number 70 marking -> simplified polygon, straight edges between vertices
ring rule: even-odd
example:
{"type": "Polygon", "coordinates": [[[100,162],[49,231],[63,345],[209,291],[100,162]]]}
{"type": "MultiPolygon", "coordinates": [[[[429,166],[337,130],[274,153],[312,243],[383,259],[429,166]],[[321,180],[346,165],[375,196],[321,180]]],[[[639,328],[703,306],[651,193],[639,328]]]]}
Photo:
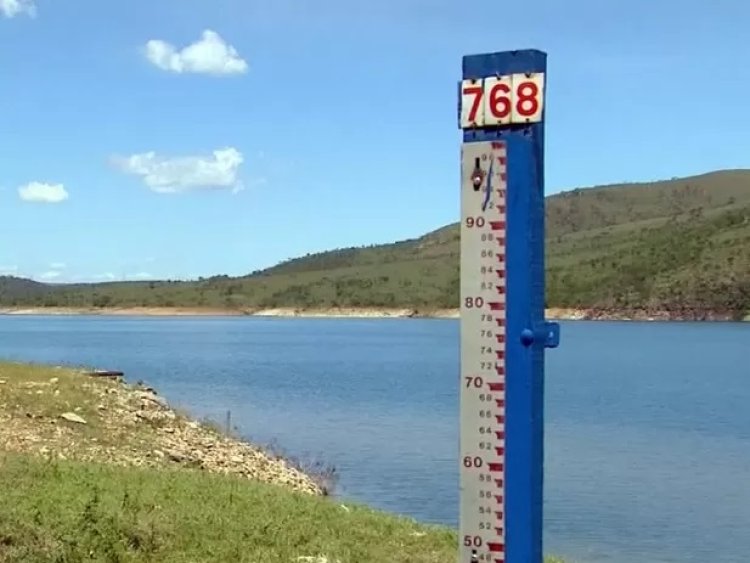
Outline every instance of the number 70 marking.
{"type": "Polygon", "coordinates": [[[511,75],[472,80],[463,80],[461,84],[461,103],[460,120],[462,129],[481,127],[540,122],[542,118],[544,97],[544,73],[520,73],[511,75]]]}

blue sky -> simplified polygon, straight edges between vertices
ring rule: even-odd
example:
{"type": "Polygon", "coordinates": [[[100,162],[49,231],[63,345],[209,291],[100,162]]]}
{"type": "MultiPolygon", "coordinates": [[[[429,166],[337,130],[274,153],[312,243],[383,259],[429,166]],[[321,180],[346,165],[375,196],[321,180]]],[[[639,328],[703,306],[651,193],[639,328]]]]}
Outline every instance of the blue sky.
{"type": "Polygon", "coordinates": [[[0,272],[58,281],[134,278],[183,278],[224,273],[237,276],[308,252],[409,238],[457,220],[460,135],[455,119],[456,91],[462,55],[534,47],[548,52],[547,139],[547,193],[597,184],[665,178],[750,165],[750,112],[747,108],[750,68],[746,60],[750,6],[744,1],[576,0],[515,3],[492,0],[385,0],[363,3],[339,0],[128,0],[0,0],[0,272]]]}

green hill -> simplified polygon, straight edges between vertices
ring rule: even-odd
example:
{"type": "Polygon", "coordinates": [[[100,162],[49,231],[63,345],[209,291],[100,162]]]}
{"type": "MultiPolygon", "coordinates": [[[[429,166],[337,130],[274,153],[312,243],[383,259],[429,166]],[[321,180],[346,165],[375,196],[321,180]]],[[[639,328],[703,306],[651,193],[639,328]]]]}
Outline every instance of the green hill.
{"type": "MultiPolygon", "coordinates": [[[[750,170],[731,170],[657,182],[593,187],[568,191],[547,197],[547,306],[587,309],[603,312],[666,311],[680,318],[703,318],[717,314],[738,317],[750,310],[750,170]]],[[[459,232],[457,222],[418,238],[389,244],[338,249],[293,259],[243,277],[220,276],[188,282],[160,281],[47,286],[14,278],[0,278],[0,306],[125,307],[203,307],[248,310],[282,307],[308,308],[355,307],[431,309],[456,308],[458,301],[459,277],[459,232]]]]}

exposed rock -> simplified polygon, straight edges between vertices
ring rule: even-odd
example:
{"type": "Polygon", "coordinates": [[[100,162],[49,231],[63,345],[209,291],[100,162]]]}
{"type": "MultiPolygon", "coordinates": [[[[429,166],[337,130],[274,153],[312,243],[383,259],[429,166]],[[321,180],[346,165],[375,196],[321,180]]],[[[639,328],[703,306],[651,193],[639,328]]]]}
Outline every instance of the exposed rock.
{"type": "Polygon", "coordinates": [[[141,391],[137,392],[137,396],[147,402],[155,403],[164,408],[168,408],[168,405],[165,399],[157,395],[148,392],[141,391]]]}
{"type": "Polygon", "coordinates": [[[82,424],[86,424],[86,420],[85,420],[80,416],[74,413],[70,412],[67,412],[60,415],[63,419],[73,422],[82,424]]]}

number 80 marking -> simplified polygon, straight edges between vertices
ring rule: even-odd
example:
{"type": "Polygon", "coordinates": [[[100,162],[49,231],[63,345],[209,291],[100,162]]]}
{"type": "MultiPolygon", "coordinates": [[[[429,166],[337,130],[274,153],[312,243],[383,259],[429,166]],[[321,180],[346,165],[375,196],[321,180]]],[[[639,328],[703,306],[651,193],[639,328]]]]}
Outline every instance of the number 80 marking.
{"type": "Polygon", "coordinates": [[[466,80],[462,81],[461,102],[461,127],[464,128],[540,122],[542,117],[544,92],[544,73],[531,73],[529,74],[514,74],[509,76],[489,77],[478,80],[466,80]]]}

